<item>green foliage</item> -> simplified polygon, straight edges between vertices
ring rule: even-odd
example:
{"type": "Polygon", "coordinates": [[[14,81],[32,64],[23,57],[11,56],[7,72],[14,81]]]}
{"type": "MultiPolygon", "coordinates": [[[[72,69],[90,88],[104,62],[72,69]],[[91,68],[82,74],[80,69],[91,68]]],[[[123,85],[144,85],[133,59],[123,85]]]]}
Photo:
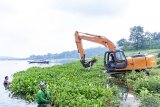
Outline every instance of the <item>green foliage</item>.
{"type": "Polygon", "coordinates": [[[143,47],[143,42],[144,34],[143,36],[144,30],[143,32],[143,27],[139,26],[135,26],[131,28],[130,27],[130,31],[131,33],[129,39],[131,41],[133,41],[133,44],[136,49],[143,49],[142,45],[143,47]]]}
{"type": "Polygon", "coordinates": [[[132,71],[132,72],[127,74],[125,78],[128,79],[135,81],[140,78],[144,78],[145,76],[145,72],[138,72],[132,71]]]}
{"type": "Polygon", "coordinates": [[[157,58],[156,62],[158,63],[156,64],[160,64],[160,58],[157,58]]]}
{"type": "Polygon", "coordinates": [[[140,107],[159,107],[160,105],[159,100],[160,102],[160,76],[159,78],[160,74],[160,70],[158,69],[154,69],[150,71],[148,72],[150,72],[150,76],[146,76],[144,71],[139,73],[133,72],[129,74],[128,73],[126,77],[127,81],[127,84],[131,85],[132,89],[133,87],[133,92],[137,94],[138,98],[140,99],[141,105],[140,107]]]}
{"type": "Polygon", "coordinates": [[[160,40],[160,39],[158,40],[151,40],[150,43],[150,49],[160,49],[160,44],[159,46],[160,40]]]}
{"type": "Polygon", "coordinates": [[[125,78],[127,82],[128,85],[132,85],[132,87],[139,78],[144,78],[145,76],[145,72],[137,72],[133,71],[130,73],[126,74],[125,78]]]}
{"type": "MultiPolygon", "coordinates": [[[[38,85],[40,81],[44,81],[48,84],[52,97],[52,102],[54,102],[59,106],[63,107],[64,106],[95,106],[99,107],[103,106],[108,107],[119,107],[120,103],[119,99],[119,95],[117,95],[120,90],[119,90],[114,86],[115,87],[106,88],[109,81],[110,81],[107,76],[103,73],[104,68],[103,65],[103,55],[97,57],[102,60],[96,60],[96,64],[89,70],[85,70],[81,65],[79,62],[74,62],[69,64],[59,65],[51,67],[44,68],[34,67],[29,69],[25,71],[17,72],[19,73],[14,74],[14,77],[12,85],[11,84],[10,89],[14,95],[22,95],[21,97],[27,100],[28,101],[34,101],[36,96],[37,91],[39,90],[39,86],[38,85]]],[[[160,95],[160,69],[158,68],[157,68],[150,71],[150,76],[146,76],[144,72],[137,73],[137,72],[128,73],[125,75],[119,75],[115,77],[118,78],[114,81],[117,83],[112,85],[116,85],[121,86],[126,85],[133,90],[131,91],[135,93],[136,93],[141,101],[141,107],[145,107],[145,105],[153,104],[152,102],[154,102],[153,107],[159,107],[157,101],[159,101],[160,95]]],[[[125,54],[130,56],[138,53],[145,54],[145,53],[157,55],[157,53],[160,53],[160,49],[153,49],[151,50],[142,50],[126,52],[127,53],[125,54]]],[[[159,62],[159,58],[158,57],[157,62],[159,62]]]]}
{"type": "Polygon", "coordinates": [[[154,68],[156,69],[152,69],[149,73],[150,73],[150,76],[160,76],[160,69],[158,68],[154,68]]]}
{"type": "Polygon", "coordinates": [[[159,103],[160,99],[158,96],[154,96],[150,94],[145,95],[140,97],[141,102],[141,106],[139,107],[160,107],[160,101],[159,103]]]}
{"type": "Polygon", "coordinates": [[[101,107],[105,106],[106,107],[119,107],[120,104],[118,96],[118,89],[115,87],[106,88],[107,80],[108,82],[106,74],[102,72],[103,71],[98,68],[102,68],[98,66],[100,65],[93,66],[93,68],[89,71],[84,70],[80,64],[79,62],[73,62],[73,63],[44,68],[34,67],[27,70],[16,73],[12,76],[14,77],[12,83],[9,88],[9,89],[13,94],[17,96],[22,95],[25,100],[30,101],[34,101],[36,97],[36,94],[39,89],[39,85],[38,87],[40,81],[44,81],[48,84],[49,88],[52,98],[52,102],[56,103],[57,106],[63,107],[67,106],[71,107],[75,106],[80,107],[89,107],[87,106],[101,107]]]}
{"type": "Polygon", "coordinates": [[[133,72],[129,74],[126,76],[127,82],[129,84],[133,86],[134,93],[135,92],[139,94],[141,93],[141,90],[146,89],[148,89],[146,90],[150,92],[148,93],[155,93],[153,94],[158,93],[160,92],[160,76],[159,78],[160,73],[159,70],[153,70],[151,71],[150,72],[150,76],[146,76],[145,73],[146,72],[141,72],[139,73],[133,72]]]}
{"type": "Polygon", "coordinates": [[[158,76],[154,76],[150,77],[147,77],[138,79],[134,85],[134,88],[135,92],[140,93],[140,90],[144,88],[145,88],[151,93],[160,93],[160,77],[158,76]]]}
{"type": "Polygon", "coordinates": [[[147,31],[148,32],[144,32],[143,27],[139,26],[135,26],[131,28],[130,27],[130,31],[129,40],[127,40],[123,38],[118,41],[117,44],[123,48],[125,50],[135,50],[139,49],[137,50],[142,49],[160,49],[160,44],[159,46],[160,40],[160,32],[156,32],[152,33],[147,31]]]}
{"type": "Polygon", "coordinates": [[[134,49],[133,44],[134,43],[130,43],[132,42],[126,40],[126,39],[123,38],[121,39],[118,41],[117,40],[117,45],[123,50],[133,50],[134,49]]]}

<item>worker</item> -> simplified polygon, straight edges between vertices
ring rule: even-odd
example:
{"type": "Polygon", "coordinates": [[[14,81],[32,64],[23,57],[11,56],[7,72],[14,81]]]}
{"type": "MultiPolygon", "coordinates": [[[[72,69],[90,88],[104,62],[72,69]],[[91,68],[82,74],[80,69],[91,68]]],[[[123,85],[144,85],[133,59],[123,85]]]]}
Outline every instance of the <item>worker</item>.
{"type": "Polygon", "coordinates": [[[9,80],[8,76],[5,76],[4,84],[7,85],[11,84],[12,83],[7,80],[9,80]]]}
{"type": "Polygon", "coordinates": [[[111,67],[115,67],[115,58],[113,54],[113,53],[110,54],[109,65],[111,67]]]}
{"type": "Polygon", "coordinates": [[[48,90],[46,88],[46,84],[45,83],[41,81],[39,85],[40,85],[40,89],[37,93],[37,99],[38,107],[46,107],[50,106],[51,102],[51,100],[50,102],[51,97],[48,90]]]}
{"type": "Polygon", "coordinates": [[[113,54],[110,54],[111,58],[111,61],[114,62],[115,62],[115,59],[113,54]]]}
{"type": "Polygon", "coordinates": [[[12,83],[7,80],[9,80],[8,76],[5,76],[5,79],[3,83],[5,88],[5,90],[7,90],[9,85],[10,84],[12,83]]]}

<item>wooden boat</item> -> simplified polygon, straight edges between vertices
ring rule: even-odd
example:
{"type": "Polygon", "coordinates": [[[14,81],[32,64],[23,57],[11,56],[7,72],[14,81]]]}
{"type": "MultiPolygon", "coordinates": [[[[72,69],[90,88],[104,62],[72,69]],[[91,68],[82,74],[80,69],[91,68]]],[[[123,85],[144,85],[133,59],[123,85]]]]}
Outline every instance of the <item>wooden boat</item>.
{"type": "Polygon", "coordinates": [[[41,63],[48,64],[50,62],[47,60],[34,60],[32,61],[27,61],[30,63],[41,63]]]}

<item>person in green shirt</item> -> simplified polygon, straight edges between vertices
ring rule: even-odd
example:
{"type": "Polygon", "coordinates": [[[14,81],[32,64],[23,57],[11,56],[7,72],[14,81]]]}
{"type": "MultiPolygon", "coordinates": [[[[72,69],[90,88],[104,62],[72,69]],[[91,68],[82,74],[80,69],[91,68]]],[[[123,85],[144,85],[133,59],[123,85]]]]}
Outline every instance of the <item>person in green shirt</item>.
{"type": "Polygon", "coordinates": [[[46,88],[46,84],[44,82],[40,82],[40,89],[37,93],[37,99],[38,107],[48,107],[51,103],[50,98],[51,100],[51,97],[48,90],[46,88]]]}

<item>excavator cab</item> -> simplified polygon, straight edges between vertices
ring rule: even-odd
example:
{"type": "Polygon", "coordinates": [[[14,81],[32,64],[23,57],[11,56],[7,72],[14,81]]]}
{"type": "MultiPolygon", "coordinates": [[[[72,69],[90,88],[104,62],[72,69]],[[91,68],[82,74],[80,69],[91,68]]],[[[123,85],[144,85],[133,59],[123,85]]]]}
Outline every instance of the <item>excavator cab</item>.
{"type": "Polygon", "coordinates": [[[104,62],[105,70],[106,68],[107,72],[111,72],[116,70],[117,69],[122,69],[126,67],[127,65],[127,60],[125,56],[123,51],[117,50],[115,51],[109,51],[105,52],[104,57],[104,62]]]}

